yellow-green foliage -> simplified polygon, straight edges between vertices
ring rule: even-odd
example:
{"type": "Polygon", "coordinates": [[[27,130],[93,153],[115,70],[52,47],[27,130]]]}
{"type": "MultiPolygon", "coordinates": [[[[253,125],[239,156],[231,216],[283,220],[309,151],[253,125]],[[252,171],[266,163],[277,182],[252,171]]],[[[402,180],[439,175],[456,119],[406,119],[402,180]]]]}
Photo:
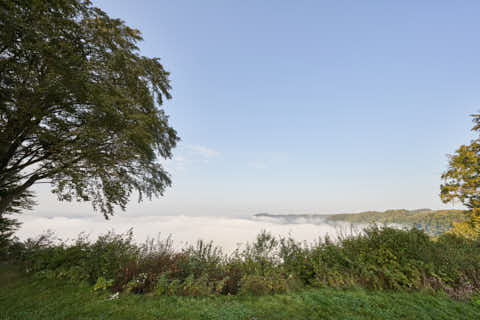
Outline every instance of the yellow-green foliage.
{"type": "Polygon", "coordinates": [[[451,231],[453,234],[464,237],[470,239],[474,239],[478,237],[478,232],[476,232],[472,225],[471,221],[466,221],[462,222],[454,222],[451,231]]]}
{"type": "Polygon", "coordinates": [[[450,231],[451,233],[470,239],[478,239],[480,236],[480,209],[474,208],[468,212],[468,220],[459,222],[454,222],[451,230],[450,231]]]}
{"type": "MultiPolygon", "coordinates": [[[[469,145],[461,145],[454,154],[449,156],[449,162],[447,170],[442,175],[443,182],[440,195],[443,202],[448,203],[457,200],[470,209],[469,214],[468,224],[457,225],[456,233],[465,233],[467,236],[480,237],[480,199],[478,191],[480,188],[480,138],[476,137],[469,145]]],[[[474,126],[471,130],[480,133],[480,114],[472,114],[474,126]]]]}
{"type": "Polygon", "coordinates": [[[93,287],[93,291],[102,291],[106,290],[112,286],[113,282],[113,280],[112,279],[108,280],[103,277],[99,277],[93,287]]]}

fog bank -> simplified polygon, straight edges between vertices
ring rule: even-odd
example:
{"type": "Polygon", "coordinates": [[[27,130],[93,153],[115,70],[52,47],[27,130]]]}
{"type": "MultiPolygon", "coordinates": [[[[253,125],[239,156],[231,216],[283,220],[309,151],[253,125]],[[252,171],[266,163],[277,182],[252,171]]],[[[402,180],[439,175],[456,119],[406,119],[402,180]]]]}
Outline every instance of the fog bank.
{"type": "Polygon", "coordinates": [[[168,216],[141,216],[137,218],[116,216],[107,221],[99,216],[88,218],[56,217],[50,218],[31,215],[23,215],[18,218],[23,224],[16,234],[22,240],[39,235],[51,229],[60,239],[75,239],[79,233],[84,232],[90,235],[90,239],[94,239],[100,235],[112,230],[118,233],[122,233],[133,227],[135,241],[142,242],[149,238],[165,238],[171,234],[175,246],[179,247],[193,243],[200,239],[214,242],[217,245],[223,247],[226,251],[230,251],[243,244],[254,241],[257,234],[264,230],[278,236],[286,236],[290,235],[298,241],[306,241],[310,243],[326,236],[334,237],[340,232],[346,233],[350,232],[349,228],[329,225],[318,221],[314,224],[301,221],[293,223],[281,223],[268,219],[214,217],[168,216]]]}

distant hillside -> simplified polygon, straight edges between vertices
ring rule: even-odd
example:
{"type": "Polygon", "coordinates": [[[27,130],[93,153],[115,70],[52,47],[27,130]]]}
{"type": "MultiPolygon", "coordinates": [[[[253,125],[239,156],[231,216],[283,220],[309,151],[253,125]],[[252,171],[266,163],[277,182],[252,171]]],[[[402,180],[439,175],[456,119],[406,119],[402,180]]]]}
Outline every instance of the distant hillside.
{"type": "Polygon", "coordinates": [[[342,222],[356,224],[369,224],[373,223],[382,224],[395,224],[402,225],[409,228],[414,227],[424,231],[431,235],[438,235],[447,231],[451,228],[453,222],[459,222],[468,220],[464,210],[441,210],[421,209],[413,210],[397,209],[395,210],[387,210],[383,212],[375,211],[370,211],[358,213],[338,214],[332,214],[328,215],[322,214],[294,214],[282,215],[265,213],[255,214],[256,218],[278,219],[284,223],[311,223],[318,224],[323,223],[334,224],[342,222]]]}

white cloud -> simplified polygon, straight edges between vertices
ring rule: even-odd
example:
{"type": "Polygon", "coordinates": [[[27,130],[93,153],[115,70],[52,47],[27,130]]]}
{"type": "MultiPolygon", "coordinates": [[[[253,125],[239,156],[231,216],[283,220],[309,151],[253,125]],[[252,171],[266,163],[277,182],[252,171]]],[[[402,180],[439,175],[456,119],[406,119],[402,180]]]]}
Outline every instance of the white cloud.
{"type": "Polygon", "coordinates": [[[160,164],[164,165],[168,172],[173,173],[186,171],[189,168],[191,164],[198,163],[208,163],[210,159],[218,156],[219,152],[211,148],[205,146],[199,145],[189,145],[178,150],[178,154],[174,155],[172,159],[162,159],[160,164]]]}
{"type": "Polygon", "coordinates": [[[193,146],[189,146],[189,149],[193,151],[197,154],[207,159],[215,157],[219,155],[219,152],[213,149],[209,148],[205,146],[199,145],[191,145],[193,146]]]}
{"type": "Polygon", "coordinates": [[[182,156],[175,156],[171,159],[167,159],[169,160],[164,161],[164,165],[167,170],[168,171],[174,173],[172,172],[184,171],[185,169],[185,158],[182,156]]]}

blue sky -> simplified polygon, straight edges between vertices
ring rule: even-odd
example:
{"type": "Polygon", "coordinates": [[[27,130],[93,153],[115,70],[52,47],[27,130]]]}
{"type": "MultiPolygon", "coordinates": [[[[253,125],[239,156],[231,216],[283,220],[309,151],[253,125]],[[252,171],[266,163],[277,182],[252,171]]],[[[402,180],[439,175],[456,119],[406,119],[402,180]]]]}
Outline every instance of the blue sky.
{"type": "MultiPolygon", "coordinates": [[[[259,212],[294,213],[353,212],[374,209],[431,207],[442,208],[439,196],[440,176],[447,163],[446,155],[473,138],[470,115],[480,110],[480,44],[478,40],[480,5],[477,1],[159,1],[102,0],[93,2],[111,16],[123,19],[128,25],[140,29],[145,39],[140,48],[143,55],[160,57],[166,69],[171,72],[173,99],[163,105],[182,139],[172,160],[165,163],[172,175],[174,185],[163,198],[140,204],[132,203],[125,214],[247,215],[259,212]]],[[[37,211],[47,215],[68,212],[93,214],[89,206],[58,203],[42,186],[37,211]]]]}

